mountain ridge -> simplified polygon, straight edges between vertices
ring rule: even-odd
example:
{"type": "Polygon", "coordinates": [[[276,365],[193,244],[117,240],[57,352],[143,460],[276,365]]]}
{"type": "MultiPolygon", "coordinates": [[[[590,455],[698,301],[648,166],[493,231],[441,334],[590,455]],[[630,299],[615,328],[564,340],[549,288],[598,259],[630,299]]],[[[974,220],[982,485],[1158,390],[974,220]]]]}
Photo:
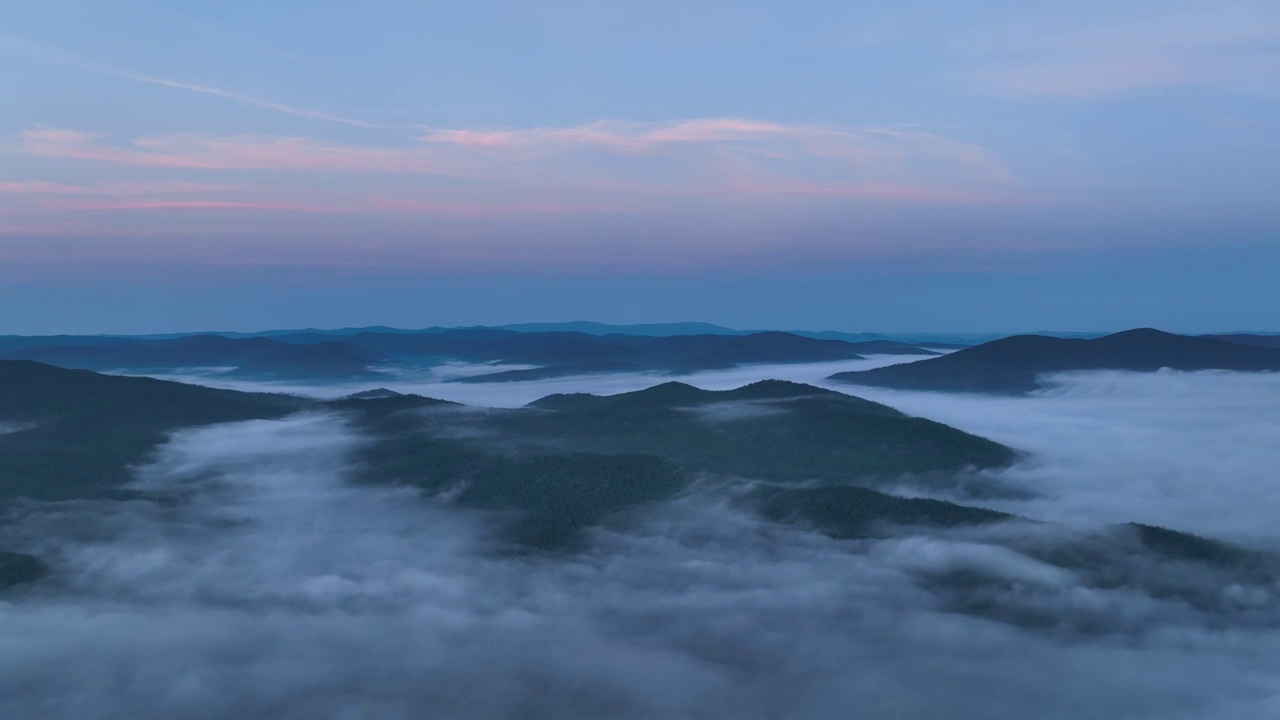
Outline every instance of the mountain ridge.
{"type": "Polygon", "coordinates": [[[1210,337],[1177,335],[1150,328],[1139,328],[1092,339],[1068,339],[1031,335],[1012,336],[934,358],[867,370],[836,373],[828,379],[847,383],[903,389],[1010,394],[1031,392],[1041,387],[1040,376],[1058,372],[1097,370],[1153,371],[1163,368],[1178,370],[1197,370],[1280,371],[1280,350],[1253,346],[1210,337]]]}

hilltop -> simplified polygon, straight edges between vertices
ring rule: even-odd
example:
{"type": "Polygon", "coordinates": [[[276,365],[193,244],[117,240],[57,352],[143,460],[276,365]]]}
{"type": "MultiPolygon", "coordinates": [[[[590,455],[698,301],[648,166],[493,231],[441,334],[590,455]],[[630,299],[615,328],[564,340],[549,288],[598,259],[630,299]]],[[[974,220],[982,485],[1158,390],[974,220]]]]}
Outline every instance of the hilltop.
{"type": "Polygon", "coordinates": [[[1095,370],[1153,371],[1161,369],[1192,370],[1280,371],[1280,350],[1243,344],[1207,336],[1193,337],[1172,334],[1152,329],[1136,329],[1093,339],[1067,339],[1029,335],[1001,339],[939,357],[863,371],[837,373],[829,378],[848,383],[903,389],[1008,394],[1030,392],[1040,387],[1039,376],[1057,372],[1095,370]]]}
{"type": "MultiPolygon", "coordinates": [[[[140,496],[127,485],[137,467],[175,430],[216,423],[276,418],[302,411],[341,413],[367,439],[357,447],[351,471],[358,482],[413,486],[432,501],[479,513],[493,521],[500,552],[537,553],[572,551],[590,541],[589,527],[638,524],[668,500],[714,487],[733,504],[771,520],[840,538],[890,537],[907,526],[936,530],[1024,520],[1002,512],[936,499],[896,496],[884,490],[905,481],[955,483],[958,475],[973,469],[1001,467],[1017,459],[1014,451],[998,443],[873,402],[801,383],[767,380],[720,392],[673,382],[619,395],[550,395],[519,409],[485,409],[379,389],[328,402],[288,396],[219,390],[145,378],[109,376],[21,361],[0,361],[0,504],[16,499],[184,502],[154,490],[140,496]]],[[[1167,529],[1135,525],[1081,536],[1069,547],[1029,545],[1021,550],[1099,586],[1131,581],[1209,609],[1225,601],[1190,584],[1154,579],[1132,571],[1132,562],[1192,563],[1224,582],[1267,581],[1276,574],[1270,556],[1167,529]]],[[[1030,625],[1044,620],[1017,607],[975,600],[1000,579],[961,571],[926,578],[946,591],[952,609],[1030,625]]],[[[36,581],[58,566],[26,545],[23,553],[0,547],[0,589],[36,581]]]]}
{"type": "Polygon", "coordinates": [[[457,381],[475,383],[541,379],[570,375],[610,372],[656,372],[679,373],[728,368],[743,364],[818,362],[861,359],[864,354],[935,354],[918,347],[883,341],[853,343],[832,339],[817,339],[784,332],[674,335],[598,334],[574,331],[531,332],[486,328],[465,328],[413,331],[375,330],[278,333],[249,336],[203,334],[168,337],[65,336],[32,337],[0,336],[0,359],[27,359],[69,368],[149,373],[210,368],[229,376],[253,379],[347,380],[384,378],[389,368],[422,368],[457,362],[481,364],[532,366],[464,377],[457,381]]]}
{"type": "Polygon", "coordinates": [[[18,359],[31,360],[67,368],[102,370],[118,369],[149,370],[166,370],[201,367],[228,367],[234,375],[250,377],[286,377],[312,379],[364,377],[378,376],[368,366],[388,361],[384,355],[345,343],[323,342],[302,346],[263,337],[237,339],[211,335],[198,335],[171,339],[150,340],[135,338],[89,338],[57,337],[42,345],[37,338],[9,339],[7,350],[0,354],[0,359],[14,360],[18,359]]]}
{"type": "Polygon", "coordinates": [[[0,361],[0,421],[17,424],[21,430],[0,434],[0,503],[17,496],[48,500],[98,496],[116,488],[131,478],[129,467],[143,459],[173,429],[240,420],[280,417],[307,407],[310,402],[291,396],[221,390],[148,378],[109,376],[83,370],[69,370],[29,361],[0,361]]]}
{"type": "MultiPolygon", "coordinates": [[[[462,488],[455,501],[467,506],[516,512],[508,536],[523,544],[552,549],[573,543],[581,530],[627,509],[678,494],[696,478],[708,474],[735,482],[875,484],[908,474],[953,473],[976,467],[995,467],[1012,462],[1016,453],[1000,444],[924,419],[911,417],[880,404],[800,383],[763,381],[731,390],[711,391],[672,381],[640,391],[607,396],[585,394],[549,395],[523,408],[481,411],[424,402],[404,407],[397,398],[347,401],[346,407],[361,412],[362,426],[381,439],[362,453],[362,477],[368,481],[412,483],[433,494],[462,488]]],[[[885,499],[872,507],[885,510],[882,521],[940,518],[942,511],[915,511],[924,501],[898,499],[867,487],[863,492],[885,499]]],[[[955,505],[953,518],[990,520],[991,514],[972,514],[955,505]]],[[[792,501],[811,506],[806,494],[792,501]]]]}
{"type": "Polygon", "coordinates": [[[435,399],[376,390],[327,403],[284,395],[221,390],[147,378],[111,376],[23,361],[0,361],[0,420],[8,431],[0,434],[0,503],[13,499],[56,500],[120,496],[134,470],[174,430],[208,424],[280,417],[307,409],[350,413],[372,440],[364,452],[361,477],[368,482],[409,482],[435,492],[466,483],[457,501],[485,508],[512,507],[534,519],[520,526],[526,540],[538,546],[563,544],[579,529],[627,506],[671,495],[700,473],[784,482],[824,481],[870,483],[911,473],[948,472],[1010,463],[1015,454],[1004,446],[928,420],[910,417],[886,406],[812,386],[768,380],[727,391],[709,391],[679,383],[664,383],[642,391],[611,396],[550,395],[524,408],[482,411],[435,399]]]}

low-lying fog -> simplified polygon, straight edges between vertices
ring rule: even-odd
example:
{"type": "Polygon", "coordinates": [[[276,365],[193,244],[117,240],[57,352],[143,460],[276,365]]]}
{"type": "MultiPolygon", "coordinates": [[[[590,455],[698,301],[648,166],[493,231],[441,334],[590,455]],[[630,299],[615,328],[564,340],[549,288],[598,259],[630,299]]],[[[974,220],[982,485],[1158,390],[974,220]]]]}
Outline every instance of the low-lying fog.
{"type": "Polygon", "coordinates": [[[837,372],[868,369],[928,357],[920,356],[883,355],[863,359],[803,364],[768,364],[746,365],[728,369],[702,371],[689,374],[621,373],[580,375],[554,379],[516,382],[462,383],[451,381],[476,375],[531,368],[525,365],[449,364],[413,371],[396,371],[385,378],[374,381],[324,383],[242,380],[208,372],[171,373],[153,376],[207,386],[252,391],[284,392],[323,399],[331,399],[378,387],[484,407],[519,407],[550,394],[581,392],[609,394],[639,390],[670,380],[685,382],[707,389],[731,389],[760,379],[775,378],[821,385],[827,376],[837,372]]]}
{"type": "MultiPolygon", "coordinates": [[[[1074,575],[1011,551],[998,535],[1052,532],[1039,526],[912,534],[872,541],[839,541],[744,514],[710,488],[648,510],[647,520],[628,530],[597,531],[589,552],[544,559],[490,553],[483,516],[460,513],[405,491],[349,486],[347,461],[362,439],[336,414],[307,415],[182,431],[138,474],[141,487],[179,493],[180,501],[84,502],[22,507],[2,531],[4,547],[42,554],[56,567],[53,579],[0,601],[0,716],[18,718],[796,718],[1099,718],[1269,720],[1280,716],[1280,634],[1274,587],[1248,590],[1268,622],[1239,625],[1128,586],[1102,591],[1081,586],[1074,575]],[[949,612],[922,576],[941,567],[981,567],[1008,579],[1001,592],[1031,594],[1041,611],[1065,615],[1087,611],[1116,618],[1115,628],[1088,635],[1053,627],[1032,629],[949,612]]],[[[1215,373],[1092,373],[1060,378],[1061,384],[1026,399],[913,393],[846,386],[837,388],[996,439],[1028,453],[1025,460],[995,478],[1028,493],[1028,499],[986,501],[992,507],[1086,529],[1133,519],[1272,547],[1280,543],[1280,376],[1215,373]]],[[[620,392],[652,385],[654,377],[621,375],[490,385],[426,382],[383,385],[476,404],[513,407],[556,391],[620,392]]],[[[853,362],[740,368],[679,378],[706,388],[728,388],[771,376],[820,384],[830,373],[903,358],[853,362]]],[[[364,386],[312,391],[342,395],[364,386]]]]}

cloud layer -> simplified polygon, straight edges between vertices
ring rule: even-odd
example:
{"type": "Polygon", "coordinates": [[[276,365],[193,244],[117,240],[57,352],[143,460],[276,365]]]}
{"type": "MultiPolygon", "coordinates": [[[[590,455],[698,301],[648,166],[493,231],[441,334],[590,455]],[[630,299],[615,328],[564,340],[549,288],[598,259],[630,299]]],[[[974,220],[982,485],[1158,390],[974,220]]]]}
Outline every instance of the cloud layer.
{"type": "MultiPolygon", "coordinates": [[[[603,121],[577,126],[500,130],[432,129],[405,141],[374,145],[337,144],[305,137],[238,135],[176,134],[115,139],[99,133],[59,128],[36,128],[22,134],[19,150],[36,157],[182,171],[322,172],[343,175],[408,174],[476,184],[471,203],[483,204],[512,191],[533,195],[549,190],[560,203],[602,196],[728,201],[742,196],[783,201],[805,196],[866,197],[924,203],[1001,202],[1015,178],[1000,157],[975,145],[913,128],[845,128],[772,123],[736,118],[707,118],[658,123],[603,121]]],[[[63,186],[34,180],[5,182],[0,192],[64,192],[63,186]]],[[[386,208],[358,197],[344,207],[354,212],[386,208]]],[[[427,193],[397,198],[403,202],[433,200],[427,193]]]]}
{"type": "Polygon", "coordinates": [[[1130,541],[1091,528],[1159,500],[1143,520],[1193,520],[1210,493],[1191,483],[1191,469],[1219,465],[1217,490],[1235,504],[1238,533],[1272,546],[1278,538],[1249,519],[1275,513],[1260,500],[1261,466],[1274,457],[1273,425],[1229,440],[1232,433],[1258,419],[1251,402],[1273,377],[1135,376],[1084,377],[1014,407],[977,398],[901,395],[899,406],[994,434],[1034,454],[1002,480],[1038,492],[1022,509],[1077,522],[1076,527],[1012,525],[938,533],[907,532],[875,541],[839,541],[756,518],[714,484],[647,512],[640,522],[597,531],[590,552],[553,558],[512,558],[490,553],[486,520],[400,490],[347,485],[351,451],[363,441],[336,415],[304,415],[281,421],[240,423],[178,433],[139,474],[139,487],[174,499],[27,506],[3,530],[5,544],[49,556],[56,570],[51,582],[0,603],[0,624],[8,640],[0,651],[0,707],[8,716],[357,718],[462,717],[847,717],[849,707],[884,718],[934,717],[965,711],[994,719],[1106,717],[1262,720],[1280,711],[1280,653],[1271,588],[1221,586],[1220,578],[1177,563],[1150,565],[1119,551],[1130,541]],[[1084,572],[1046,564],[1036,551],[1093,537],[1121,563],[1132,582],[1099,588],[1084,572]],[[1221,616],[1145,590],[1149,583],[1192,583],[1249,611],[1221,616]],[[994,620],[963,605],[974,598],[938,582],[957,573],[984,576],[990,602],[1032,624],[994,620]],[[1166,477],[1175,460],[1189,469],[1185,479],[1166,477]],[[1121,476],[1093,477],[1113,464],[1121,476]],[[1105,483],[1110,505],[1094,502],[1105,483]]]}

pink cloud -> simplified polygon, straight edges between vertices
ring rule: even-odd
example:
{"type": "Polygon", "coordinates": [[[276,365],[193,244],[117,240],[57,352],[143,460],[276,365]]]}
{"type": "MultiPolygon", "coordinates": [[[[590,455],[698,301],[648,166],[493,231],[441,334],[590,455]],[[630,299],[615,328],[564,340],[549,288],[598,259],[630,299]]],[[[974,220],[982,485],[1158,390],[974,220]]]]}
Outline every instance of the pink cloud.
{"type": "Polygon", "coordinates": [[[359,172],[397,172],[429,174],[439,171],[419,148],[389,148],[333,145],[302,138],[287,137],[172,135],[136,138],[124,145],[111,145],[101,142],[100,135],[73,131],[40,129],[23,133],[22,151],[42,157],[96,161],[116,164],[192,170],[317,170],[359,172]]]}
{"type": "Polygon", "coordinates": [[[467,147],[495,149],[524,149],[542,146],[596,147],[627,152],[637,152],[653,150],[666,145],[685,143],[711,143],[762,138],[767,136],[800,137],[833,131],[802,125],[786,125],[735,118],[705,118],[662,123],[645,123],[616,120],[599,121],[583,125],[562,128],[550,127],[494,131],[437,130],[420,137],[426,143],[452,144],[467,147]]]}
{"type": "Polygon", "coordinates": [[[744,184],[736,187],[735,191],[756,196],[791,196],[864,198],[911,204],[938,204],[999,205],[1020,202],[1018,198],[992,193],[978,193],[955,189],[920,186],[886,184],[830,185],[792,183],[771,184],[744,184]]]}
{"type": "MultiPolygon", "coordinates": [[[[968,182],[1010,181],[1011,175],[999,158],[978,146],[925,132],[908,132],[890,128],[850,129],[765,123],[733,118],[711,118],[670,123],[600,122],[573,127],[521,129],[487,132],[452,129],[437,131],[398,146],[340,145],[295,137],[169,135],[134,138],[126,143],[110,143],[98,134],[43,127],[23,133],[22,150],[45,158],[89,160],[148,167],[199,170],[324,170],[336,173],[400,173],[499,180],[512,171],[512,163],[542,164],[539,182],[555,177],[570,165],[572,174],[587,170],[596,177],[615,178],[637,173],[625,161],[627,157],[660,151],[672,163],[709,164],[726,156],[791,164],[793,173],[804,174],[814,162],[827,160],[842,164],[842,172],[851,176],[893,172],[909,174],[945,167],[947,173],[968,175],[968,182]]],[[[862,178],[911,182],[910,177],[862,178]]]]}
{"type": "Polygon", "coordinates": [[[369,203],[368,209],[431,215],[454,216],[493,216],[515,214],[586,214],[635,212],[638,208],[633,206],[589,204],[543,203],[528,202],[520,203],[493,202],[489,203],[444,202],[416,199],[376,199],[369,203]]]}
{"type": "Polygon", "coordinates": [[[962,185],[1012,183],[1015,178],[1000,158],[979,146],[935,134],[891,128],[852,129],[771,123],[731,118],[712,118],[662,123],[603,121],[580,126],[496,131],[438,130],[397,146],[341,145],[296,137],[169,135],[135,138],[123,144],[107,142],[101,135],[70,130],[38,129],[24,133],[21,150],[40,157],[189,170],[323,171],[337,173],[390,173],[463,178],[496,184],[531,182],[538,186],[644,180],[668,185],[691,181],[705,185],[726,161],[761,167],[802,179],[815,173],[841,175],[853,182],[934,183],[943,176],[962,185]]]}
{"type": "Polygon", "coordinates": [[[642,137],[651,143],[708,142],[751,138],[761,136],[775,135],[779,136],[812,134],[815,130],[805,126],[787,126],[779,124],[732,118],[710,118],[712,119],[689,120],[645,132],[642,137]]]}
{"type": "Polygon", "coordinates": [[[173,180],[146,182],[110,182],[82,185],[32,180],[24,181],[0,181],[0,194],[27,195],[83,195],[90,196],[99,195],[124,196],[158,194],[214,193],[240,191],[250,187],[243,184],[223,183],[209,183],[173,180]]]}
{"type": "MultiPolygon", "coordinates": [[[[128,175],[79,184],[41,179],[0,180],[0,212],[10,221],[34,226],[83,213],[107,214],[123,229],[125,216],[137,216],[127,227],[154,226],[160,214],[213,213],[245,229],[263,212],[292,216],[327,214],[366,223],[423,221],[434,217],[476,221],[522,215],[658,214],[696,210],[716,214],[744,204],[772,206],[860,201],[922,205],[999,204],[1021,201],[1018,181],[1000,157],[974,144],[909,127],[853,128],[767,122],[738,118],[706,118],[657,123],[611,120],[576,126],[499,130],[441,129],[391,145],[339,144],[310,138],[239,135],[171,134],[118,140],[99,133],[41,127],[23,133],[18,150],[47,160],[64,177],[79,170],[101,178],[104,166],[128,168],[128,175]]],[[[272,228],[288,221],[272,218],[272,228]]]]}

